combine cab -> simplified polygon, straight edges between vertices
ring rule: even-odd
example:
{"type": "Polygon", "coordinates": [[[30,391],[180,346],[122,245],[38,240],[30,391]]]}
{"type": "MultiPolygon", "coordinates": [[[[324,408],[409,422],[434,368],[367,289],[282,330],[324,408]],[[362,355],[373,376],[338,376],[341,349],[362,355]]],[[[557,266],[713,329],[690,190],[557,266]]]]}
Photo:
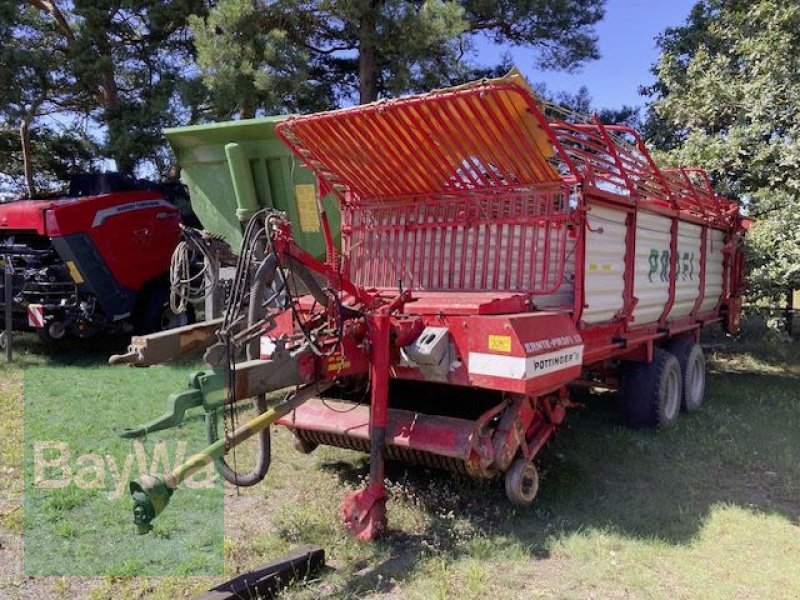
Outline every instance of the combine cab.
{"type": "MultiPolygon", "coordinates": [[[[703,402],[706,366],[698,340],[700,327],[716,323],[737,330],[742,286],[744,229],[737,205],[715,193],[701,169],[660,170],[635,131],[564,113],[538,99],[518,74],[509,77],[418,96],[287,119],[276,126],[277,133],[319,179],[317,205],[326,239],[326,261],[318,260],[295,244],[291,223],[278,212],[257,213],[245,234],[234,291],[206,359],[216,368],[193,376],[191,388],[172,398],[172,412],[136,431],[138,435],[177,423],[188,406],[203,406],[209,414],[251,397],[263,413],[179,467],[164,480],[149,476],[131,484],[136,522],[144,533],[182,480],[213,458],[230,482],[251,484],[263,478],[269,465],[268,427],[276,422],[294,432],[301,452],[325,443],[370,453],[369,485],[346,497],[341,511],[347,528],[360,539],[373,539],[386,524],[385,458],[454,470],[477,477],[503,477],[509,500],[522,508],[533,503],[539,483],[534,459],[568,415],[570,385],[605,386],[619,391],[624,420],[632,427],[667,427],[703,402]],[[248,437],[262,436],[260,469],[239,480],[225,462],[225,454],[248,437]],[[321,200],[328,191],[338,198],[342,216],[341,253],[336,252],[321,200]],[[286,305],[270,307],[263,295],[279,273],[286,284],[286,305]],[[290,387],[287,399],[268,406],[263,394],[290,387]],[[299,295],[295,282],[302,282],[310,294],[299,295]]],[[[157,346],[155,337],[135,339],[125,360],[148,365],[157,346]]],[[[188,349],[197,335],[188,330],[175,334],[171,347],[188,349]]]]}
{"type": "Polygon", "coordinates": [[[69,336],[87,337],[102,331],[125,331],[132,326],[141,333],[153,332],[176,324],[166,307],[170,258],[179,238],[179,211],[158,193],[146,191],[127,191],[80,197],[17,201],[0,205],[0,258],[13,266],[14,328],[18,330],[35,330],[44,341],[53,342],[69,336]]]}

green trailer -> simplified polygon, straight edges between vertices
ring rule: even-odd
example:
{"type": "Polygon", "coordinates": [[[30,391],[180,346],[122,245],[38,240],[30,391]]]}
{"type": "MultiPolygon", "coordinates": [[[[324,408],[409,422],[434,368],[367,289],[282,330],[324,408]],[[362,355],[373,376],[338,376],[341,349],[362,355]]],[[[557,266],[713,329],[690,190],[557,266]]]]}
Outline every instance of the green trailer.
{"type": "MultiPolygon", "coordinates": [[[[296,241],[308,252],[318,257],[324,257],[325,245],[316,203],[317,185],[314,175],[300,162],[275,134],[275,126],[287,116],[269,117],[166,129],[164,133],[175,153],[182,170],[181,179],[188,187],[193,210],[206,230],[225,240],[236,253],[241,245],[243,227],[254,213],[263,208],[274,208],[285,212],[292,224],[296,241]]],[[[341,218],[337,201],[331,194],[323,200],[334,238],[338,244],[341,218]]]]}

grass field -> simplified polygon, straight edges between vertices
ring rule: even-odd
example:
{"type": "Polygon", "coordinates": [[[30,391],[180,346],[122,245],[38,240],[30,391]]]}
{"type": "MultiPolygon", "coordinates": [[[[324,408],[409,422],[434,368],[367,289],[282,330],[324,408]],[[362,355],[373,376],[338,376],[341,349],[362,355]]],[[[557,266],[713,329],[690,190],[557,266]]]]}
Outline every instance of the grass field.
{"type": "MultiPolygon", "coordinates": [[[[610,394],[588,395],[585,408],[573,410],[555,440],[541,455],[542,485],[535,509],[521,512],[510,509],[499,482],[478,482],[432,471],[394,465],[390,469],[389,533],[375,545],[357,543],[345,534],[338,515],[342,495],[361,484],[367,473],[365,457],[353,452],[324,448],[307,456],[296,453],[284,431],[275,433],[272,468],[266,482],[251,489],[225,489],[224,558],[228,575],[263,563],[295,546],[309,542],[326,548],[329,566],[316,580],[298,583],[283,595],[288,598],[476,598],[490,595],[497,598],[800,598],[800,344],[759,342],[718,345],[709,354],[711,375],[705,407],[666,432],[633,432],[618,426],[610,394]]],[[[24,577],[21,570],[22,494],[22,377],[18,367],[0,367],[0,470],[7,482],[0,490],[0,598],[175,598],[205,590],[214,579],[186,577],[126,577],[124,571],[96,578],[24,577]]],[[[102,402],[126,401],[124,388],[112,390],[117,372],[101,366],[101,353],[91,357],[92,370],[76,371],[75,359],[21,355],[19,365],[36,366],[42,395],[64,380],[76,394],[88,395],[100,385],[108,390],[102,402]]],[[[160,520],[162,536],[134,537],[130,531],[128,504],[120,503],[123,543],[134,545],[143,553],[164,551],[182,519],[200,510],[194,491],[181,490],[160,520]]],[[[165,382],[180,381],[188,366],[150,368],[144,386],[156,398],[154,415],[163,404],[165,382]]],[[[30,341],[27,351],[38,352],[42,349],[30,341]]]]}
{"type": "Polygon", "coordinates": [[[220,481],[215,486],[209,477],[205,477],[211,487],[174,498],[182,507],[159,521],[145,547],[133,542],[128,481],[144,473],[162,473],[171,469],[177,457],[193,455],[206,445],[204,430],[198,420],[190,420],[185,426],[132,443],[118,436],[119,431],[162,412],[165,395],[158,390],[178,390],[185,386],[187,366],[171,366],[146,371],[138,369],[114,369],[66,363],[57,367],[30,367],[24,372],[25,497],[25,575],[116,575],[223,574],[223,489],[220,481]],[[35,482],[34,458],[41,464],[37,475],[45,481],[35,482]],[[43,488],[45,482],[59,487],[43,488]],[[57,463],[45,468],[45,462],[57,463]]]}

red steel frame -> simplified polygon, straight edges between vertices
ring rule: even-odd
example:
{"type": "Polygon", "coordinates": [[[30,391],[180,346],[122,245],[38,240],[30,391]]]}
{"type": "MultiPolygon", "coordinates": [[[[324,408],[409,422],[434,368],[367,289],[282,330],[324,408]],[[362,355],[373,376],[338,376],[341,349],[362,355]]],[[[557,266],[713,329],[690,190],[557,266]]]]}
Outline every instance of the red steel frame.
{"type": "MultiPolygon", "coordinates": [[[[370,342],[371,404],[369,427],[371,454],[370,486],[347,499],[343,512],[348,525],[360,538],[374,538],[383,514],[383,460],[387,426],[398,441],[409,427],[389,418],[388,377],[428,380],[428,375],[398,363],[398,341],[425,326],[447,327],[457,348],[472,348],[471,329],[508,345],[504,351],[521,354],[522,360],[539,360],[520,344],[534,333],[562,337],[567,351],[581,341],[582,362],[562,371],[538,377],[535,383],[472,373],[454,362],[446,382],[506,391],[505,400],[452,440],[471,440],[465,459],[473,475],[507,468],[517,451],[530,460],[564,418],[566,384],[580,377],[581,366],[603,370],[608,359],[651,360],[655,342],[677,335],[698,335],[700,326],[725,319],[730,327],[737,326],[743,261],[737,244],[745,232],[737,205],[714,192],[707,174],[700,169],[659,169],[638,133],[628,127],[604,125],[596,118],[579,123],[557,118],[526,89],[513,83],[494,81],[425,95],[290,119],[276,126],[277,133],[318,176],[321,197],[330,190],[339,197],[343,212],[342,257],[336,256],[324,212],[320,212],[328,246],[327,264],[306,262],[339,289],[369,306],[383,294],[401,292],[404,315],[416,315],[417,323],[399,320],[386,305],[365,318],[370,342]],[[587,211],[589,205],[610,206],[627,214],[623,302],[615,319],[590,326],[583,322],[587,211]],[[636,219],[641,210],[671,218],[670,284],[666,305],[657,323],[633,325],[636,219]],[[667,320],[676,295],[678,223],[684,221],[701,226],[700,293],[689,316],[667,320]],[[713,310],[701,313],[707,264],[706,242],[712,229],[725,231],[722,295],[713,310]],[[562,284],[567,237],[575,237],[573,304],[553,313],[535,310],[536,298],[553,293],[562,284]],[[501,416],[490,437],[486,429],[495,416],[501,416]]],[[[428,429],[441,439],[457,420],[431,418],[428,429]]],[[[335,413],[327,421],[309,409],[324,432],[339,433],[335,413]]],[[[338,419],[352,430],[353,417],[338,419]]],[[[405,437],[398,443],[414,447],[405,437]]],[[[282,422],[293,428],[294,418],[282,422]]],[[[430,439],[417,445],[431,447],[430,439]]]]}

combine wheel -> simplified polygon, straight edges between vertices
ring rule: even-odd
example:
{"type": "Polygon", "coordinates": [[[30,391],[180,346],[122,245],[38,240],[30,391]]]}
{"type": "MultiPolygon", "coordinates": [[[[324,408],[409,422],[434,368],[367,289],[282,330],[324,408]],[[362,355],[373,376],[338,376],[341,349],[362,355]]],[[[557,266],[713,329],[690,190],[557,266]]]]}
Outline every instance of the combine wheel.
{"type": "Polygon", "coordinates": [[[165,285],[156,284],[144,289],[138,305],[133,316],[134,328],[137,335],[144,335],[191,324],[195,322],[194,306],[188,303],[186,311],[176,316],[169,307],[169,290],[165,285]]]}
{"type": "Polygon", "coordinates": [[[672,354],[660,348],[655,348],[652,362],[648,363],[631,362],[621,368],[619,393],[623,422],[632,428],[656,427],[668,427],[674,424],[679,416],[683,389],[683,381],[681,369],[678,359],[672,354]]]}
{"type": "Polygon", "coordinates": [[[702,404],[704,399],[706,379],[706,369],[704,353],[700,345],[689,339],[679,339],[666,344],[665,349],[676,357],[680,365],[683,379],[682,411],[691,412],[699,408],[702,404]]]}
{"type": "Polygon", "coordinates": [[[538,472],[535,466],[532,462],[521,457],[514,460],[505,476],[505,488],[507,496],[512,504],[520,508],[526,508],[531,506],[537,494],[539,486],[539,477],[538,472]]]}

